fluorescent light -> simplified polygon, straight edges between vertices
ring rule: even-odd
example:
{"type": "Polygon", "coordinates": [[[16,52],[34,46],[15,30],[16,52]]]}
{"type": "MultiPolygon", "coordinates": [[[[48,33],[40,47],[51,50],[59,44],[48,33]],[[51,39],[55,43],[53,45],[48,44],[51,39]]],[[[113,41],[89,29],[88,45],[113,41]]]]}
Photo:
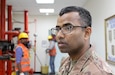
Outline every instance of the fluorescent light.
{"type": "Polygon", "coordinates": [[[49,15],[49,13],[46,13],[46,15],[49,15]]]}
{"type": "Polygon", "coordinates": [[[40,13],[54,13],[54,9],[39,9],[40,13]]]}
{"type": "Polygon", "coordinates": [[[35,1],[39,4],[50,4],[54,3],[54,0],[37,0],[35,1]]]}

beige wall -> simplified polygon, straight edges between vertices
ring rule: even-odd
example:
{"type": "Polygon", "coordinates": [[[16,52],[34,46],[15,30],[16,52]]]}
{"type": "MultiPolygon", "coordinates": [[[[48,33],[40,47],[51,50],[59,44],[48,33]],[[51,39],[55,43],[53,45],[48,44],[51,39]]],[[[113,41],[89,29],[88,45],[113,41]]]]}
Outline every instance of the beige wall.
{"type": "MultiPolygon", "coordinates": [[[[104,30],[105,32],[104,27],[105,29],[104,21],[105,19],[115,14],[115,0],[88,0],[88,2],[83,6],[86,8],[90,11],[93,18],[92,17],[93,20],[92,25],[93,31],[91,39],[92,44],[95,46],[96,50],[100,55],[100,57],[101,55],[104,60],[105,58],[105,34],[104,30]]],[[[115,65],[110,64],[110,62],[109,65],[111,65],[111,66],[115,73],[115,65]]]]}

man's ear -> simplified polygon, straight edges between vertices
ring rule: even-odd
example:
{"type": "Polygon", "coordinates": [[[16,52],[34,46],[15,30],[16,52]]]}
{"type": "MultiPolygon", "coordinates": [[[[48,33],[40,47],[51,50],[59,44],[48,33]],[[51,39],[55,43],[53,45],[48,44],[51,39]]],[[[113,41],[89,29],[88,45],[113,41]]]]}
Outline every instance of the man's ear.
{"type": "Polygon", "coordinates": [[[89,39],[92,32],[92,31],[91,27],[87,27],[85,30],[85,36],[84,34],[85,39],[89,39]]]}

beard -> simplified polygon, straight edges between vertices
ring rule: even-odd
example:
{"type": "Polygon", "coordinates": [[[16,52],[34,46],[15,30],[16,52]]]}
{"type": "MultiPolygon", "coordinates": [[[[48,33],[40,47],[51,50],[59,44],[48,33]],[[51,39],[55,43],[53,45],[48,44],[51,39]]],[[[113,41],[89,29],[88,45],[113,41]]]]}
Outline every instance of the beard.
{"type": "Polygon", "coordinates": [[[24,42],[26,43],[23,43],[25,47],[29,48],[29,42],[24,42]]]}

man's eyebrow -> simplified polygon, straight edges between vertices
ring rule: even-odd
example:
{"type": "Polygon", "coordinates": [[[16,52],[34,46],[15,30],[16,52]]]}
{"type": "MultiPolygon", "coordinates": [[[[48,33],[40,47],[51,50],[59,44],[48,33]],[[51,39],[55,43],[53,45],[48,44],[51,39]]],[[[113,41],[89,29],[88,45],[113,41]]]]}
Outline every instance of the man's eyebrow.
{"type": "MultiPolygon", "coordinates": [[[[70,25],[73,25],[70,23],[65,23],[65,25],[64,23],[62,27],[70,25]]],[[[61,27],[58,25],[56,25],[56,27],[61,27]]]]}
{"type": "Polygon", "coordinates": [[[61,27],[57,25],[56,27],[61,27]]]}
{"type": "Polygon", "coordinates": [[[63,26],[73,25],[71,23],[65,23],[63,26]]]}

